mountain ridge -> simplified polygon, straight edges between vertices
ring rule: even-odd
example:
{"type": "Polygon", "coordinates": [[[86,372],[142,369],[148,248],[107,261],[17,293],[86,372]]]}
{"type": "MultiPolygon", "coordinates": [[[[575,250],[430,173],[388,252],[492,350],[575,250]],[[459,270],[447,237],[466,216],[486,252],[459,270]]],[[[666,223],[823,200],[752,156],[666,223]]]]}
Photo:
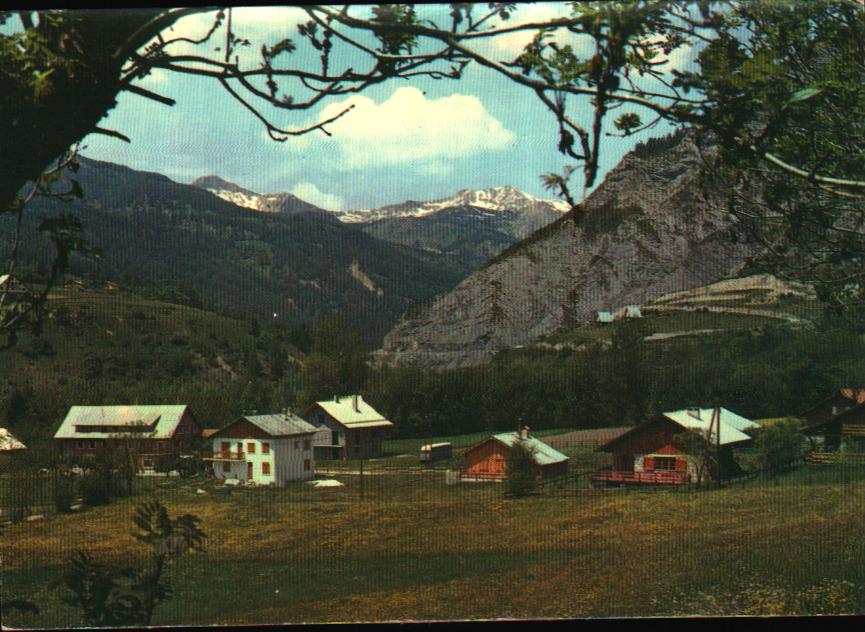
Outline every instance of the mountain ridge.
{"type": "Polygon", "coordinates": [[[719,189],[702,192],[697,179],[703,152],[712,150],[707,141],[691,130],[638,148],[626,155],[587,200],[583,209],[575,209],[502,252],[450,291],[411,308],[386,338],[376,355],[378,362],[395,365],[421,365],[434,368],[455,368],[486,363],[500,350],[533,343],[570,323],[591,322],[595,312],[629,304],[640,304],[672,291],[685,290],[735,275],[756,250],[726,213],[723,196],[719,189]]]}

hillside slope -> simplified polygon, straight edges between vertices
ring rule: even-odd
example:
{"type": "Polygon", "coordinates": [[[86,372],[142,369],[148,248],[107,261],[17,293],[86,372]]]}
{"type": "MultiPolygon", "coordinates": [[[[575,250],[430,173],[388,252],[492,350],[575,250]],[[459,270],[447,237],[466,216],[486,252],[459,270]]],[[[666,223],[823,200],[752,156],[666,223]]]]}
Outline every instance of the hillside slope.
{"type": "Polygon", "coordinates": [[[645,143],[629,153],[587,200],[585,215],[579,220],[572,212],[510,248],[449,292],[410,309],[386,337],[377,359],[386,364],[450,368],[485,363],[499,350],[532,343],[566,325],[591,321],[596,311],[614,309],[626,304],[643,304],[670,292],[686,290],[736,275],[757,248],[739,233],[724,210],[721,197],[716,191],[704,195],[697,180],[700,154],[692,131],[645,143]]]}

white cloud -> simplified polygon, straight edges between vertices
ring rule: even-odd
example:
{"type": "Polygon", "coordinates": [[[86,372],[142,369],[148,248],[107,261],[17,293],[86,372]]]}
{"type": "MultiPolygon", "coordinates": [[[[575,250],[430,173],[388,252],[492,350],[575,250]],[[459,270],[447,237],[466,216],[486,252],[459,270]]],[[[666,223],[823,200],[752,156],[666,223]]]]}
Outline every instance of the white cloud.
{"type": "Polygon", "coordinates": [[[373,165],[390,165],[413,164],[418,166],[505,148],[514,143],[514,134],[505,128],[496,118],[489,114],[477,97],[458,93],[436,99],[428,99],[418,88],[403,87],[394,91],[388,99],[379,104],[367,97],[358,95],[340,102],[334,102],[322,109],[317,120],[321,121],[332,117],[353,104],[354,109],[327,127],[333,136],[324,139],[320,136],[307,136],[288,140],[286,145],[296,150],[318,149],[337,151],[340,169],[351,169],[373,165]]]}
{"type": "MultiPolygon", "coordinates": [[[[260,63],[260,45],[263,43],[271,45],[287,37],[291,38],[297,43],[299,39],[297,25],[308,20],[308,16],[301,7],[237,7],[232,10],[232,30],[237,37],[249,39],[252,45],[237,49],[242,67],[260,63]]],[[[200,39],[205,36],[212,26],[216,17],[216,10],[194,14],[182,18],[161,34],[167,40],[178,38],[200,39]]],[[[221,60],[223,51],[214,51],[214,47],[222,47],[225,43],[226,18],[208,42],[198,45],[182,42],[171,44],[167,50],[172,54],[193,54],[221,60]]]]}
{"type": "Polygon", "coordinates": [[[303,182],[296,184],[289,192],[302,200],[319,207],[328,210],[336,211],[343,210],[344,206],[344,199],[340,196],[323,192],[314,184],[309,182],[303,182]]]}
{"type": "MultiPolygon", "coordinates": [[[[505,28],[530,23],[546,22],[558,18],[567,17],[571,15],[569,4],[559,2],[557,3],[529,3],[519,5],[510,19],[506,21],[500,21],[495,24],[495,28],[505,28]]],[[[536,33],[535,29],[508,33],[490,38],[487,43],[475,45],[478,51],[503,56],[510,60],[521,54],[526,46],[531,42],[536,33]]],[[[551,34],[550,40],[560,45],[570,45],[577,50],[578,54],[583,53],[582,49],[591,43],[591,37],[579,38],[565,29],[558,29],[551,34]]]]}

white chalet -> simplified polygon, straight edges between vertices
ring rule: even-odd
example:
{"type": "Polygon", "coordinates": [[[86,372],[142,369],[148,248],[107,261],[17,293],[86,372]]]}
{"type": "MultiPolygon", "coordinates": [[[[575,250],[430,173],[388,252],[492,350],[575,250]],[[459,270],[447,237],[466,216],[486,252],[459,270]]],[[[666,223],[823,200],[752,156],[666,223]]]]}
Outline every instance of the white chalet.
{"type": "Polygon", "coordinates": [[[315,472],[312,439],[316,431],[314,427],[292,413],[243,416],[211,435],[212,450],[204,453],[204,460],[213,461],[213,475],[219,480],[233,479],[257,484],[282,486],[288,481],[313,479],[315,472]]]}

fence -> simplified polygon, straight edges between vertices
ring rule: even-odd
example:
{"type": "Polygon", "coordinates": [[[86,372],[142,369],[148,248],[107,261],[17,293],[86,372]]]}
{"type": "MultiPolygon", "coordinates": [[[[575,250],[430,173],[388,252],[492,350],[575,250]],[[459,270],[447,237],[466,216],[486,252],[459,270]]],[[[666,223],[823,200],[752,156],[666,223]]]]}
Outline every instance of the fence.
{"type": "Polygon", "coordinates": [[[805,455],[805,462],[809,464],[820,465],[830,465],[844,463],[848,463],[865,464],[865,453],[820,452],[816,451],[811,451],[805,455]]]}

